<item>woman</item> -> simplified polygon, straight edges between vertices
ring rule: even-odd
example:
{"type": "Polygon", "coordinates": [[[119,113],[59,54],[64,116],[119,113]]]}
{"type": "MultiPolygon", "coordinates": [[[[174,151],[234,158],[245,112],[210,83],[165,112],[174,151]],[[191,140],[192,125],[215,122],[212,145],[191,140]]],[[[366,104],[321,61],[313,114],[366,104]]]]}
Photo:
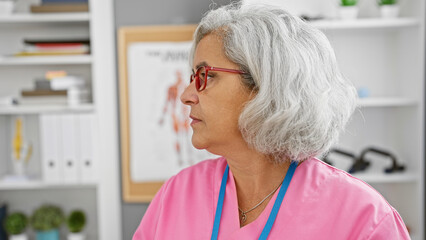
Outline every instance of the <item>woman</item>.
{"type": "Polygon", "coordinates": [[[363,239],[410,239],[400,215],[370,186],[342,171],[325,164],[314,157],[325,153],[334,142],[355,108],[356,94],[354,88],[339,72],[333,51],[326,37],[319,31],[281,9],[265,6],[245,6],[231,5],[209,12],[202,20],[195,32],[191,58],[193,70],[190,84],[181,96],[181,101],[191,107],[190,119],[193,130],[192,143],[197,149],[203,149],[224,157],[205,161],[184,170],[166,182],[153,200],[132,239],[363,239]]]}

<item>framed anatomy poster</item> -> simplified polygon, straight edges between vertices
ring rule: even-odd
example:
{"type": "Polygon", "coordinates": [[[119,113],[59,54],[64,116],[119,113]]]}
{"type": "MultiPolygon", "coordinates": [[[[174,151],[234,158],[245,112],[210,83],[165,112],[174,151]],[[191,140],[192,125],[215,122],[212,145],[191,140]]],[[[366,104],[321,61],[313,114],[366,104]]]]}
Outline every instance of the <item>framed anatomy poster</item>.
{"type": "Polygon", "coordinates": [[[128,27],[120,28],[119,33],[120,110],[120,120],[123,199],[127,202],[150,202],[165,180],[166,180],[181,170],[202,160],[215,157],[206,151],[195,149],[191,143],[192,130],[190,126],[189,107],[181,103],[180,96],[189,83],[191,68],[188,61],[192,36],[196,26],[191,24],[184,26],[128,27]]]}

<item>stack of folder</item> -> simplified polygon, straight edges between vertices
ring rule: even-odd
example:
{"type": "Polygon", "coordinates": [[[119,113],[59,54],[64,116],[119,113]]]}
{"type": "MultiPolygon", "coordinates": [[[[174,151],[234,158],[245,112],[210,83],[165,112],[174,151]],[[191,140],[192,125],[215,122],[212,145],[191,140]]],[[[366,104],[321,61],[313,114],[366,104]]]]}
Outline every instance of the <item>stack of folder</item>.
{"type": "Polygon", "coordinates": [[[47,105],[53,104],[56,105],[64,105],[86,103],[90,101],[89,91],[85,79],[79,76],[69,75],[64,71],[48,71],[43,78],[36,78],[34,83],[35,83],[34,89],[26,90],[21,90],[21,98],[18,100],[19,104],[26,105],[42,104],[47,105]]]}
{"type": "Polygon", "coordinates": [[[23,51],[17,53],[16,56],[39,56],[62,55],[73,55],[90,54],[90,39],[24,39],[24,47],[23,51]]]}

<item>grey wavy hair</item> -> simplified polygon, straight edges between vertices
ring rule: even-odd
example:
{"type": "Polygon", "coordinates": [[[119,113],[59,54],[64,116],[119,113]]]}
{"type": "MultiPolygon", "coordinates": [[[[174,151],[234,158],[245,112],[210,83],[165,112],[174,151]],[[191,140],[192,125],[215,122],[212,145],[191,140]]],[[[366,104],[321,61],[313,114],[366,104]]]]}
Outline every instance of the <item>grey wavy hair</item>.
{"type": "Polygon", "coordinates": [[[345,126],[356,107],[356,90],[350,82],[344,78],[339,69],[334,52],[328,40],[324,34],[297,17],[280,8],[266,5],[249,5],[231,4],[208,12],[200,22],[194,34],[194,39],[190,57],[192,61],[196,47],[202,38],[209,34],[216,34],[222,39],[225,54],[231,61],[239,65],[241,69],[249,74],[242,75],[242,83],[257,94],[244,108],[239,119],[239,127],[244,139],[251,147],[260,152],[271,156],[273,161],[279,163],[287,160],[302,161],[325,153],[337,140],[340,132],[345,126]]]}

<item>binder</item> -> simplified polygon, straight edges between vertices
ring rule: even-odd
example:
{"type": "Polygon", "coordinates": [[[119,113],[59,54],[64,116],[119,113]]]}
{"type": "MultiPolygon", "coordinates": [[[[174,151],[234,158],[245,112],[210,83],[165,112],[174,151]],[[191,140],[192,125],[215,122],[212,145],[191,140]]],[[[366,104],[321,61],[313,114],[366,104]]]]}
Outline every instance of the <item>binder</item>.
{"type": "Polygon", "coordinates": [[[86,183],[91,183],[96,182],[97,178],[97,174],[96,169],[97,169],[95,157],[95,148],[96,144],[95,143],[96,129],[95,118],[94,114],[80,114],[78,118],[79,118],[79,134],[80,160],[80,164],[81,182],[86,183]]]}
{"type": "Polygon", "coordinates": [[[61,139],[59,133],[61,128],[60,124],[60,120],[58,116],[53,114],[46,114],[44,115],[40,115],[39,124],[40,122],[40,136],[41,158],[43,175],[42,179],[47,183],[62,183],[62,178],[63,172],[61,162],[59,161],[59,157],[62,153],[62,147],[60,143],[61,139]]]}
{"type": "Polygon", "coordinates": [[[79,148],[77,145],[78,130],[78,126],[77,115],[71,114],[63,114],[60,116],[61,126],[60,136],[61,140],[60,143],[62,143],[62,153],[59,158],[59,160],[63,165],[63,179],[65,183],[75,183],[79,181],[79,155],[79,148]]]}

